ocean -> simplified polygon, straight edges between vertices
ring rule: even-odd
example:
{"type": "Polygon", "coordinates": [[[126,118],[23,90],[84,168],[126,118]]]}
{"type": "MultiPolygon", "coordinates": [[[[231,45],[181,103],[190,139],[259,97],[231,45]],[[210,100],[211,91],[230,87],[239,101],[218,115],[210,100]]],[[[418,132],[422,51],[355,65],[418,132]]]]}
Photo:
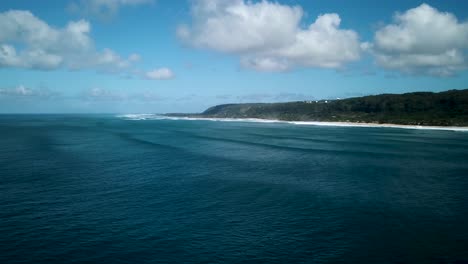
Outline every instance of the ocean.
{"type": "Polygon", "coordinates": [[[468,263],[468,132],[393,128],[312,126],[276,123],[129,118],[113,115],[0,115],[0,263],[468,263]]]}

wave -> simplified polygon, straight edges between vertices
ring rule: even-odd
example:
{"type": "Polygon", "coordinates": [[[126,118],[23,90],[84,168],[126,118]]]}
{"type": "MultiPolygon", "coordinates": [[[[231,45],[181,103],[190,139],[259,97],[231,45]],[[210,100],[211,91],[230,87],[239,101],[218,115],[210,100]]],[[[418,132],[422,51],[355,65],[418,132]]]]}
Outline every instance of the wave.
{"type": "Polygon", "coordinates": [[[127,114],[123,115],[116,116],[122,118],[129,120],[164,120],[162,119],[169,120],[180,120],[203,121],[212,121],[233,122],[250,122],[273,123],[287,123],[286,121],[276,120],[265,119],[251,118],[215,118],[193,117],[177,117],[167,116],[155,114],[127,114]]]}
{"type": "Polygon", "coordinates": [[[287,121],[271,119],[247,118],[215,118],[193,117],[174,117],[155,114],[127,114],[116,116],[128,120],[177,120],[200,121],[234,122],[244,122],[267,123],[277,123],[298,125],[307,126],[320,126],[343,127],[353,127],[392,128],[411,129],[434,130],[440,130],[464,132],[468,132],[468,127],[440,126],[432,126],[410,125],[388,124],[367,123],[345,122],[333,122],[311,121],[287,121]]]}

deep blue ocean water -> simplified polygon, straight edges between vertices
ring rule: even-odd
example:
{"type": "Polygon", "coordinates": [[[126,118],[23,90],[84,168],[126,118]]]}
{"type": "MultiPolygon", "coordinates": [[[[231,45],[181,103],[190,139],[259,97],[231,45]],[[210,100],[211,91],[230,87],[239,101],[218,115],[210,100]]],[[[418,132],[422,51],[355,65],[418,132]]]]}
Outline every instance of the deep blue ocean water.
{"type": "Polygon", "coordinates": [[[109,115],[2,115],[0,119],[0,263],[329,263],[468,263],[468,132],[417,130],[386,128],[324,127],[258,123],[167,120],[129,120],[109,115]]]}

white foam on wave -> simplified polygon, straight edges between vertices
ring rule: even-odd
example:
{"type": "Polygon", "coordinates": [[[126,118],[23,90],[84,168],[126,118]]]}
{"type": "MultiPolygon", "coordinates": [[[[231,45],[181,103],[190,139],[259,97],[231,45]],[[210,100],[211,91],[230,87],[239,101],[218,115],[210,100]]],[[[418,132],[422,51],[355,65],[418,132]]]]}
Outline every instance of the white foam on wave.
{"type": "Polygon", "coordinates": [[[468,127],[461,127],[427,126],[408,125],[388,124],[366,123],[340,122],[331,122],[309,121],[287,121],[271,119],[245,118],[214,118],[192,117],[176,117],[153,114],[127,114],[123,115],[119,115],[118,117],[128,120],[177,120],[200,121],[234,122],[244,122],[267,123],[278,123],[298,125],[326,126],[341,127],[372,127],[379,128],[377,127],[390,128],[416,129],[431,130],[443,130],[464,132],[468,132],[468,127]]]}
{"type": "Polygon", "coordinates": [[[154,116],[156,115],[152,114],[124,114],[122,115],[118,115],[117,117],[129,120],[145,120],[150,119],[154,116]]]}
{"type": "Polygon", "coordinates": [[[124,115],[118,115],[117,117],[129,120],[164,120],[162,119],[169,120],[178,120],[201,121],[209,121],[232,122],[248,122],[269,123],[287,123],[287,122],[279,120],[260,119],[256,118],[214,118],[192,117],[177,117],[169,116],[154,114],[126,114],[124,115]]]}
{"type": "Polygon", "coordinates": [[[468,127],[434,126],[407,125],[390,124],[368,123],[363,123],[341,122],[319,122],[297,121],[287,122],[289,123],[299,125],[305,125],[328,126],[351,127],[372,127],[395,128],[412,129],[435,130],[442,130],[457,131],[468,132],[468,127]]]}

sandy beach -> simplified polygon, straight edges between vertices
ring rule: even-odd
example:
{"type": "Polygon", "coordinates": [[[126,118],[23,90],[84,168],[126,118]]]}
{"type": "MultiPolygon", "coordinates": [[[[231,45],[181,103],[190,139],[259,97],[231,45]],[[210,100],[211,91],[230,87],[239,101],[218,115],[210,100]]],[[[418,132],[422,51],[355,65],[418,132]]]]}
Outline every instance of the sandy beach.
{"type": "Polygon", "coordinates": [[[334,122],[312,121],[289,121],[270,119],[246,118],[215,118],[193,117],[175,117],[153,114],[128,114],[124,115],[119,115],[119,117],[130,120],[156,120],[160,119],[177,120],[207,121],[228,122],[246,122],[269,123],[281,123],[299,125],[327,126],[344,127],[373,127],[377,128],[381,127],[388,128],[416,129],[433,130],[442,130],[453,131],[468,132],[468,127],[440,126],[426,126],[412,125],[390,124],[382,123],[384,124],[372,123],[344,122],[334,122]]]}

